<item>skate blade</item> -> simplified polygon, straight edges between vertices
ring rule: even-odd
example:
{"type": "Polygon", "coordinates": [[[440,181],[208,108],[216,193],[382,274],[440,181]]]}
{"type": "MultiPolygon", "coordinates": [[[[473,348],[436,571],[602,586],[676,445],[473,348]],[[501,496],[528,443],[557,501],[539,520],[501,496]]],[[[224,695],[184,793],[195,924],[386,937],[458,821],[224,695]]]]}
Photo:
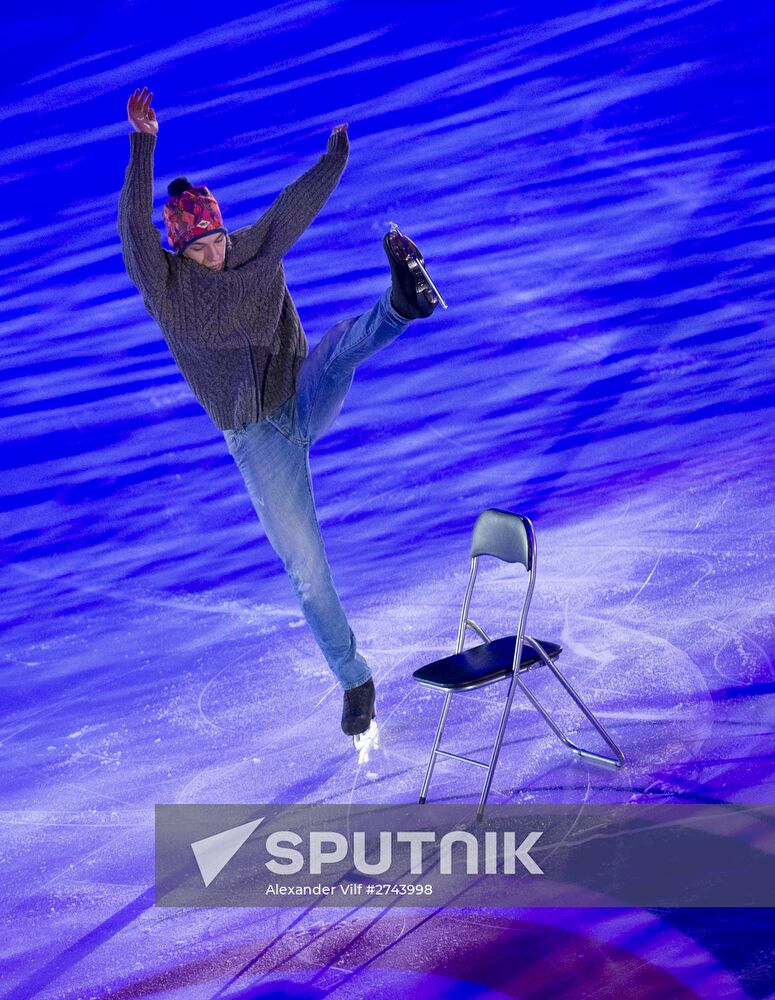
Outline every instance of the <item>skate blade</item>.
{"type": "Polygon", "coordinates": [[[376,719],[372,719],[369,728],[363,733],[352,736],[354,745],[359,755],[358,761],[359,765],[368,762],[371,753],[379,748],[379,732],[376,719]]]}
{"type": "Polygon", "coordinates": [[[423,264],[419,259],[415,257],[414,260],[433,293],[436,297],[443,308],[447,309],[448,307],[444,299],[431,278],[423,264]]]}

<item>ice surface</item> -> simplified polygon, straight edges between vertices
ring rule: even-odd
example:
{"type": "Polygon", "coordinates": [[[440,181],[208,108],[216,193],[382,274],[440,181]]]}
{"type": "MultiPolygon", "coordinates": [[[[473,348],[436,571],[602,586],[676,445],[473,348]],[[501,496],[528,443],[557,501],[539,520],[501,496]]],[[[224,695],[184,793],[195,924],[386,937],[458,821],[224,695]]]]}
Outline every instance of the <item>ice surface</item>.
{"type": "MultiPolygon", "coordinates": [[[[179,911],[153,907],[153,804],[163,802],[414,802],[441,700],[410,680],[415,667],[453,650],[474,517],[488,505],[529,514],[538,529],[539,571],[529,630],[564,643],[561,663],[628,755],[625,769],[606,771],[570,756],[526,702],[517,699],[490,797],[492,802],[773,801],[772,340],[773,156],[771,121],[771,14],[763,4],[628,2],[544,9],[449,5],[442,19],[417,17],[416,6],[346,3],[213,8],[157,10],[145,2],[83,12],[83,28],[37,10],[14,31],[25,67],[0,114],[10,128],[0,156],[7,218],[0,230],[3,489],[2,802],[5,922],[1,978],[13,998],[337,996],[620,998],[765,997],[773,988],[771,914],[620,911],[317,910],[179,911]],[[156,161],[156,221],[168,179],[184,171],[214,189],[232,229],[250,222],[323,151],[330,126],[350,121],[351,160],[337,192],[286,260],[286,275],[312,344],[336,321],[366,309],[389,281],[380,239],[393,218],[419,246],[447,303],[360,369],[337,425],[311,452],[316,499],[335,581],[377,683],[380,745],[362,764],[338,725],[342,696],[315,645],[218,432],[193,400],[121,264],[114,218],[128,150],[125,97],[144,82],[153,87],[161,128],[156,161]]],[[[486,688],[452,708],[448,745],[480,755],[497,723],[499,688],[486,688]]],[[[511,569],[484,566],[473,615],[494,634],[512,631],[520,582],[511,569]]],[[[430,793],[437,801],[478,801],[480,772],[441,760],[430,793]]],[[[529,679],[580,738],[594,739],[537,670],[529,679]]]]}

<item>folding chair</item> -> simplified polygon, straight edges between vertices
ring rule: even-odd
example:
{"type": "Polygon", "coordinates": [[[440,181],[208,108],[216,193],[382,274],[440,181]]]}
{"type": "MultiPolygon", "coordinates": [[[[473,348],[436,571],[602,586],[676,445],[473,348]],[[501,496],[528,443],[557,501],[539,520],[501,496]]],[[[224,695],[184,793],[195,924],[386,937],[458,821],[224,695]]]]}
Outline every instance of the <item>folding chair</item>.
{"type": "Polygon", "coordinates": [[[413,676],[421,684],[447,692],[445,698],[419,800],[420,805],[425,802],[437,756],[449,757],[485,768],[487,775],[478,806],[477,819],[481,821],[501,747],[514,693],[518,685],[560,740],[579,755],[597,762],[621,766],[625,759],[621,751],[554,662],[563,648],[557,643],[534,639],[525,633],[527,617],[536,577],[536,542],[533,526],[527,517],[495,509],[487,509],[480,514],[474,526],[471,545],[471,571],[460,617],[455,654],[428,664],[415,671],[413,676]],[[508,690],[489,763],[443,750],[439,746],[452,697],[455,692],[475,689],[509,678],[508,690]],[[522,564],[528,572],[527,587],[520,615],[517,634],[493,640],[468,616],[480,555],[491,555],[505,562],[522,564]],[[521,674],[539,665],[546,664],[616,756],[610,757],[580,747],[564,734],[522,679],[521,674]],[[466,629],[471,629],[483,640],[482,644],[463,651],[466,629]]]}

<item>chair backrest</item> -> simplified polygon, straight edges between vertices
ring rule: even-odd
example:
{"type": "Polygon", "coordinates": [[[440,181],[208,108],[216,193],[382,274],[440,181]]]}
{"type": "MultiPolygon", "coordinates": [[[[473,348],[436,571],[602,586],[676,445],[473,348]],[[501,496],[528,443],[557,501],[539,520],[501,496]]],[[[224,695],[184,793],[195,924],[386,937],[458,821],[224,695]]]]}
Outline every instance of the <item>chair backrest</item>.
{"type": "Polygon", "coordinates": [[[471,600],[477,576],[478,559],[482,555],[490,555],[508,563],[521,563],[529,573],[520,615],[515,648],[513,670],[517,671],[528,612],[536,579],[536,547],[533,526],[527,517],[492,508],[484,510],[478,517],[473,528],[471,547],[471,570],[458,628],[456,652],[460,653],[463,648],[466,628],[470,627],[486,642],[490,641],[486,633],[474,622],[468,618],[471,600]]]}
{"type": "Polygon", "coordinates": [[[520,562],[529,572],[533,568],[535,553],[535,534],[530,520],[526,517],[497,509],[486,509],[478,517],[473,530],[471,545],[471,558],[487,554],[510,563],[520,562]]]}

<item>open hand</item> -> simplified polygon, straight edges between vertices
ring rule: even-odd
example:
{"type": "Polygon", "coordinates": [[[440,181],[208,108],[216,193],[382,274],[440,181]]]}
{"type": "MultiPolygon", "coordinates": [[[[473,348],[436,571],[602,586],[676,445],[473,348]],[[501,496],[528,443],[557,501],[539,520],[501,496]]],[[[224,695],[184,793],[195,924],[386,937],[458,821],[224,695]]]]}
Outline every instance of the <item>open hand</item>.
{"type": "Polygon", "coordinates": [[[344,123],[334,127],[329,136],[327,146],[327,152],[330,154],[334,153],[341,155],[349,150],[349,140],[347,134],[348,124],[344,123]]]}
{"type": "Polygon", "coordinates": [[[141,92],[137,88],[128,100],[127,109],[128,120],[136,131],[157,135],[159,127],[154,110],[151,106],[152,92],[148,92],[145,86],[141,92]]]}

